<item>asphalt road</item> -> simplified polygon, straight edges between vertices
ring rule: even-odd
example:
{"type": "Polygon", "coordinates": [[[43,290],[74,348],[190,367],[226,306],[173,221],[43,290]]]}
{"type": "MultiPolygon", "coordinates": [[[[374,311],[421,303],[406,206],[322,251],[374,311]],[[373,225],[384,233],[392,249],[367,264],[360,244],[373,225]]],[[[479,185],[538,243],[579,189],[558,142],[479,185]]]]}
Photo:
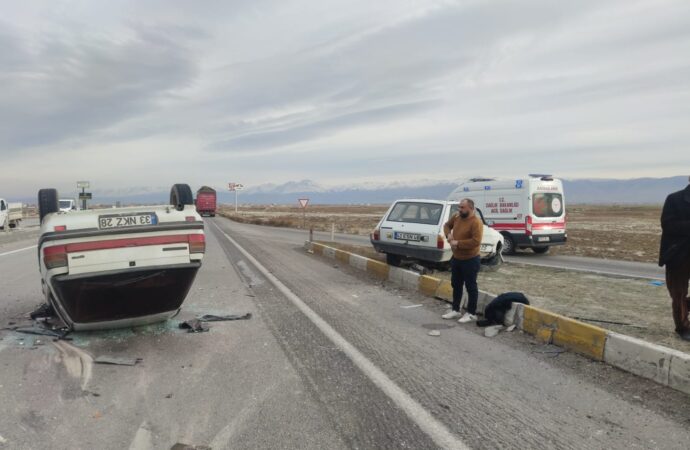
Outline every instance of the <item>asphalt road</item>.
{"type": "MultiPolygon", "coordinates": [[[[72,334],[73,341],[57,341],[0,329],[0,448],[104,449],[169,449],[176,443],[226,448],[297,448],[301,449],[374,448],[687,448],[690,405],[687,396],[589,360],[534,343],[526,334],[503,333],[493,339],[485,338],[477,327],[440,320],[446,304],[384,285],[337,263],[306,253],[300,245],[269,228],[237,224],[221,218],[207,220],[207,251],[203,266],[179,316],[165,323],[134,329],[72,334]],[[177,328],[178,322],[205,313],[234,314],[252,312],[251,320],[213,323],[209,333],[189,334],[177,328]],[[143,359],[136,366],[96,365],[92,359],[102,355],[143,359]],[[429,329],[441,329],[441,337],[428,336],[429,329]]],[[[26,239],[1,248],[0,257],[4,296],[0,306],[0,327],[21,323],[41,299],[34,240],[26,239]]]]}

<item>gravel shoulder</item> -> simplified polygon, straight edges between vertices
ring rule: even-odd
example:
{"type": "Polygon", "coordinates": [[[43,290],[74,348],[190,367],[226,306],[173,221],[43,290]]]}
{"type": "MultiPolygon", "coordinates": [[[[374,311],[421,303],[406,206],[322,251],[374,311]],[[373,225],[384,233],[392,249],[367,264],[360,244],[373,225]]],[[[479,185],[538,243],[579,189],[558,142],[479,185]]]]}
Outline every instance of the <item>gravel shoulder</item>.
{"type": "MultiPolygon", "coordinates": [[[[532,305],[603,328],[689,353],[690,344],[676,337],[671,312],[671,302],[665,285],[658,286],[645,279],[610,276],[515,263],[505,263],[494,270],[482,270],[478,278],[479,289],[496,294],[512,291],[522,292],[529,298],[532,305]]],[[[325,244],[368,257],[383,260],[382,256],[374,252],[370,247],[324,242],[325,244]]],[[[450,279],[450,273],[437,271],[431,275],[444,279],[450,279]]]]}

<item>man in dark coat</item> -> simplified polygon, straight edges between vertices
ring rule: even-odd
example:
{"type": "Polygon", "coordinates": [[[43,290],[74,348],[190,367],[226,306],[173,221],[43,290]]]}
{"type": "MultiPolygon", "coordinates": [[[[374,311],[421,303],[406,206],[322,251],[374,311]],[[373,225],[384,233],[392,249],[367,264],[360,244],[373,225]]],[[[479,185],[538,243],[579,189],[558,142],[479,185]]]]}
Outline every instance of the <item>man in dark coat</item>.
{"type": "Polygon", "coordinates": [[[685,189],[668,195],[664,205],[661,217],[661,223],[662,231],[659,260],[659,266],[666,266],[666,284],[672,300],[672,308],[676,331],[682,339],[690,341],[690,322],[688,315],[690,308],[690,298],[688,298],[688,290],[690,278],[690,183],[685,189]]]}

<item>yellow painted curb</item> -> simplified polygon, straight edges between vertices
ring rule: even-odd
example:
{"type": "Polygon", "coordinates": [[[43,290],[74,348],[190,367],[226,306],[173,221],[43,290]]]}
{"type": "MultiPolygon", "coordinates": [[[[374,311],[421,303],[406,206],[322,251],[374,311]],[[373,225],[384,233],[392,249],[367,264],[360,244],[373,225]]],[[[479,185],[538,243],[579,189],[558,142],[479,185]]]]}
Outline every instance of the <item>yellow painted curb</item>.
{"type": "Polygon", "coordinates": [[[447,301],[452,301],[453,289],[450,281],[442,280],[438,286],[434,295],[439,298],[443,299],[447,301]]]}
{"type": "Polygon", "coordinates": [[[370,259],[367,259],[367,272],[371,273],[377,277],[382,279],[387,280],[389,275],[389,266],[385,263],[370,259]]]}
{"type": "Polygon", "coordinates": [[[548,342],[548,335],[551,334],[551,342],[555,344],[585,355],[599,361],[603,360],[607,331],[601,328],[587,324],[562,316],[530,306],[524,306],[524,312],[523,329],[543,341],[548,342]]]}
{"type": "Polygon", "coordinates": [[[335,259],[344,263],[349,264],[350,256],[350,254],[351,253],[337,249],[335,251],[335,259]]]}
{"type": "Polygon", "coordinates": [[[424,275],[419,277],[418,290],[424,294],[429,296],[433,296],[435,295],[441,281],[440,279],[424,275]]]}

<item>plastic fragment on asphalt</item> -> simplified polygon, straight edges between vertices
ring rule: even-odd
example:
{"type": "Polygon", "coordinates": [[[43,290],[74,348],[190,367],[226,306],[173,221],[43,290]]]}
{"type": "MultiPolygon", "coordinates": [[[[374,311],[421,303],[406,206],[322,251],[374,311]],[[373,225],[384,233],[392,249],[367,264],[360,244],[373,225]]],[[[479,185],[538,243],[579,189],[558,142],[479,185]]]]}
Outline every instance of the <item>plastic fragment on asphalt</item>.
{"type": "Polygon", "coordinates": [[[441,334],[439,330],[430,330],[428,333],[429,336],[440,336],[441,334]]]}
{"type": "Polygon", "coordinates": [[[142,358],[128,358],[116,357],[104,356],[100,356],[94,359],[94,363],[99,364],[120,365],[133,366],[142,361],[142,358]]]}
{"type": "Polygon", "coordinates": [[[494,326],[489,326],[484,329],[484,333],[485,337],[494,337],[499,334],[499,333],[503,327],[502,325],[492,325],[494,326]]]}
{"type": "Polygon", "coordinates": [[[7,440],[0,435],[0,444],[4,444],[7,443],[7,440]]]}
{"type": "Polygon", "coordinates": [[[201,445],[197,446],[181,443],[175,443],[171,448],[171,450],[211,450],[211,447],[205,445],[201,445]]]}
{"type": "Polygon", "coordinates": [[[190,320],[182,322],[178,325],[180,329],[186,329],[190,333],[209,332],[209,328],[207,324],[197,319],[190,319],[190,320]]]}
{"type": "Polygon", "coordinates": [[[411,308],[415,308],[423,306],[422,304],[413,304],[415,305],[411,305],[399,306],[402,308],[407,309],[411,308]]]}
{"type": "Polygon", "coordinates": [[[551,344],[544,344],[538,349],[532,350],[531,353],[539,353],[551,356],[552,357],[558,356],[558,355],[567,351],[566,349],[555,346],[551,344]]]}
{"type": "Polygon", "coordinates": [[[663,281],[655,280],[653,281],[651,281],[647,284],[651,285],[656,286],[663,286],[664,284],[664,282],[663,281]]]}
{"type": "Polygon", "coordinates": [[[221,315],[207,314],[196,318],[199,320],[203,322],[222,321],[242,320],[246,320],[251,319],[252,315],[250,312],[245,314],[231,315],[221,315]]]}

